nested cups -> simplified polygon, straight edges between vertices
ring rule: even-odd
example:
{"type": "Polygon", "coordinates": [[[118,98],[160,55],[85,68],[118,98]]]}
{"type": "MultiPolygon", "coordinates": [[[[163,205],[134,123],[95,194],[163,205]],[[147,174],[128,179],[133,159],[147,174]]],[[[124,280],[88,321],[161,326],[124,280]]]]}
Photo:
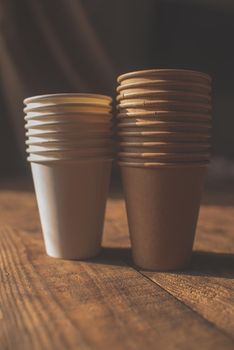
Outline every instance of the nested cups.
{"type": "Polygon", "coordinates": [[[154,70],[133,72],[121,75],[118,79],[117,113],[118,143],[118,157],[121,168],[134,261],[141,267],[151,269],[175,269],[185,266],[190,259],[198,214],[203,181],[205,172],[210,156],[211,118],[211,80],[208,75],[200,72],[185,70],[154,69],[154,70]]]}
{"type": "Polygon", "coordinates": [[[24,100],[25,106],[25,112],[28,160],[31,164],[32,171],[45,244],[48,255],[61,258],[74,259],[82,259],[94,256],[100,251],[105,209],[113,155],[112,130],[111,97],[92,94],[55,94],[31,97],[24,100]]]}

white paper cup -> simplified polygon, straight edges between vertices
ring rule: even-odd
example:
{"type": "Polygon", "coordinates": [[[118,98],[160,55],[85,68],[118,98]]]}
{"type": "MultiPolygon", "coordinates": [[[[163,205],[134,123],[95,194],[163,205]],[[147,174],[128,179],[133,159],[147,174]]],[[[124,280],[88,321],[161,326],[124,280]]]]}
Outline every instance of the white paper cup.
{"type": "Polygon", "coordinates": [[[107,160],[91,160],[93,161],[73,162],[31,163],[32,172],[44,239],[47,254],[53,257],[65,259],[87,259],[95,256],[100,252],[106,201],[108,191],[111,167],[111,161],[107,160]]]}

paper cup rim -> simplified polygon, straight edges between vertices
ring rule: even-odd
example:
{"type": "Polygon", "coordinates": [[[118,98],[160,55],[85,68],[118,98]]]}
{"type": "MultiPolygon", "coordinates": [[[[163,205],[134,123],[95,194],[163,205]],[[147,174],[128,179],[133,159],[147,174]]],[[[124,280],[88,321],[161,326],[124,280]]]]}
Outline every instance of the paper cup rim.
{"type": "Polygon", "coordinates": [[[100,94],[84,93],[57,93],[53,94],[46,94],[31,96],[24,99],[23,102],[26,106],[29,103],[40,100],[58,98],[69,97],[76,98],[91,98],[105,100],[109,101],[110,103],[112,102],[112,98],[109,96],[100,94]]]}
{"type": "MultiPolygon", "coordinates": [[[[81,148],[76,149],[72,148],[70,149],[58,148],[53,149],[33,150],[29,147],[26,148],[26,153],[31,154],[36,154],[34,155],[40,154],[38,155],[42,154],[55,153],[53,154],[59,153],[63,153],[64,155],[69,154],[77,154],[77,156],[84,155],[86,156],[87,155],[89,156],[91,154],[95,155],[96,154],[106,154],[111,155],[114,153],[113,149],[109,149],[108,147],[98,147],[79,149],[81,148]]],[[[41,147],[39,146],[33,146],[36,147],[41,147]]]]}
{"type": "Polygon", "coordinates": [[[68,112],[58,112],[42,113],[42,114],[39,112],[31,112],[36,114],[38,115],[29,116],[31,115],[26,114],[24,117],[25,120],[29,120],[40,119],[44,118],[47,119],[55,117],[61,118],[70,116],[75,117],[87,116],[87,120],[88,120],[88,116],[95,117],[98,119],[99,117],[102,118],[109,120],[110,119],[111,120],[112,119],[112,115],[111,111],[106,113],[92,112],[84,112],[86,111],[79,112],[72,111],[68,112]]]}
{"type": "Polygon", "coordinates": [[[42,157],[38,156],[38,158],[28,156],[27,159],[28,162],[33,163],[52,163],[77,162],[81,163],[94,162],[111,162],[113,161],[113,157],[108,156],[106,157],[99,157],[101,156],[86,158],[64,158],[46,157],[42,157]]]}
{"type": "MultiPolygon", "coordinates": [[[[100,108],[107,111],[111,111],[112,109],[111,105],[106,106],[104,105],[93,104],[83,103],[73,103],[67,104],[69,103],[65,103],[63,104],[45,104],[41,106],[37,106],[29,107],[28,106],[23,108],[24,113],[33,112],[41,111],[51,109],[53,110],[54,108],[58,110],[61,108],[61,109],[65,108],[69,108],[73,107],[78,109],[78,113],[80,107],[93,108],[100,108]]],[[[69,113],[69,112],[70,111],[66,112],[69,113]]]]}
{"type": "Polygon", "coordinates": [[[201,133],[188,133],[182,132],[176,131],[178,132],[170,131],[133,131],[127,132],[129,131],[122,131],[117,133],[119,134],[117,135],[124,136],[146,136],[151,135],[155,136],[160,135],[167,135],[174,136],[172,135],[187,136],[202,136],[202,137],[206,136],[206,138],[210,138],[212,136],[207,134],[201,133]]]}
{"type": "Polygon", "coordinates": [[[118,161],[118,163],[120,167],[124,167],[151,168],[157,168],[161,169],[168,168],[173,168],[190,167],[188,168],[195,167],[202,167],[207,168],[210,162],[209,161],[199,162],[167,162],[169,163],[161,162],[147,162],[143,163],[131,162],[118,161]]]}
{"type": "Polygon", "coordinates": [[[165,142],[161,141],[155,142],[146,142],[148,141],[142,142],[126,142],[122,141],[124,142],[119,142],[119,144],[121,147],[125,147],[132,148],[130,147],[137,148],[147,148],[145,149],[152,147],[158,148],[163,147],[167,148],[167,147],[171,148],[175,147],[176,148],[186,149],[186,147],[195,148],[203,148],[207,149],[211,148],[211,147],[210,143],[202,142],[197,143],[175,142],[165,142]]]}
{"type": "Polygon", "coordinates": [[[134,123],[132,122],[122,122],[117,124],[118,127],[123,129],[125,128],[138,127],[155,126],[159,126],[185,128],[190,128],[205,130],[211,130],[212,128],[211,124],[207,123],[198,123],[180,122],[160,121],[146,121],[144,122],[138,121],[134,123]]]}
{"type": "Polygon", "coordinates": [[[77,122],[78,123],[70,122],[72,123],[67,122],[61,123],[63,122],[57,123],[43,123],[43,122],[39,124],[32,124],[26,123],[24,126],[25,129],[29,131],[37,131],[35,130],[46,132],[54,131],[59,132],[63,131],[68,132],[70,129],[71,131],[75,130],[75,132],[85,131],[89,132],[90,129],[92,132],[96,129],[98,133],[100,130],[105,131],[107,131],[113,129],[113,125],[110,123],[97,123],[97,125],[95,125],[91,123],[82,124],[77,122]]]}
{"type": "Polygon", "coordinates": [[[47,126],[48,128],[53,127],[59,127],[68,126],[77,128],[80,127],[84,127],[91,128],[99,130],[100,128],[104,128],[105,130],[109,128],[111,129],[114,126],[110,123],[95,123],[97,124],[82,122],[73,122],[65,121],[63,122],[53,122],[45,123],[47,122],[42,122],[39,124],[33,124],[25,123],[24,128],[28,130],[31,129],[38,129],[42,128],[44,130],[47,126]]]}
{"type": "Polygon", "coordinates": [[[114,144],[113,140],[109,137],[105,138],[101,138],[95,139],[97,138],[91,139],[85,140],[79,141],[81,140],[74,141],[76,140],[68,141],[61,141],[60,139],[56,139],[48,140],[41,139],[41,141],[32,141],[28,139],[25,142],[26,145],[38,146],[58,144],[66,145],[70,145],[70,144],[75,146],[84,145],[98,145],[101,143],[107,143],[114,144]]]}
{"type": "MultiPolygon", "coordinates": [[[[175,80],[165,79],[153,79],[155,80],[143,81],[135,82],[123,84],[118,86],[116,90],[119,94],[122,90],[126,90],[138,88],[145,88],[155,86],[166,86],[164,85],[170,86],[183,87],[191,87],[205,90],[207,93],[211,93],[211,85],[210,85],[206,83],[200,83],[188,81],[175,80]]],[[[195,90],[190,90],[193,91],[195,90]]]]}
{"type": "Polygon", "coordinates": [[[183,101],[195,101],[199,99],[201,100],[205,100],[211,102],[211,96],[208,94],[201,94],[193,92],[188,91],[166,90],[149,90],[146,92],[130,92],[126,93],[118,94],[116,98],[117,102],[123,101],[126,99],[132,99],[132,98],[137,100],[137,98],[147,97],[152,98],[153,95],[156,99],[157,95],[162,96],[167,96],[170,101],[174,101],[174,99],[171,99],[171,96],[178,97],[191,98],[191,100],[180,100],[183,101]]]}
{"type": "Polygon", "coordinates": [[[125,80],[128,79],[141,77],[150,76],[158,74],[169,74],[167,75],[173,74],[177,74],[194,77],[200,77],[207,81],[207,82],[211,82],[212,80],[210,76],[206,73],[204,73],[200,71],[185,69],[149,69],[147,70],[140,70],[128,72],[120,75],[117,79],[118,83],[120,83],[125,80]]]}
{"type": "Polygon", "coordinates": [[[210,114],[203,113],[197,112],[174,111],[162,110],[157,110],[159,111],[155,111],[135,112],[121,112],[117,113],[117,117],[118,119],[125,118],[131,118],[152,117],[187,117],[197,119],[197,118],[204,119],[212,120],[212,118],[210,114]]]}
{"type": "MultiPolygon", "coordinates": [[[[176,162],[177,159],[187,161],[186,158],[192,158],[199,159],[196,161],[201,161],[205,159],[205,160],[210,158],[210,153],[206,153],[203,151],[197,153],[193,152],[189,153],[185,153],[179,152],[181,153],[175,152],[128,152],[122,151],[124,152],[118,152],[118,157],[122,159],[129,158],[142,160],[143,161],[148,158],[148,159],[152,158],[153,159],[168,159],[175,160],[176,162]],[[201,157],[200,159],[198,158],[201,157]]],[[[188,161],[192,161],[191,159],[188,161]]]]}
{"type": "Polygon", "coordinates": [[[156,107],[162,105],[171,107],[184,107],[193,109],[194,108],[199,108],[210,111],[212,110],[212,108],[211,104],[207,103],[198,103],[186,102],[175,100],[168,100],[164,99],[160,100],[146,100],[138,101],[136,98],[136,101],[132,101],[124,100],[128,102],[116,104],[118,105],[116,106],[118,110],[121,110],[125,108],[140,108],[140,109],[145,107],[147,108],[152,107],[156,107]]]}
{"type": "Polygon", "coordinates": [[[37,132],[40,130],[36,130],[36,132],[31,133],[30,131],[26,131],[25,135],[27,136],[25,137],[39,137],[46,138],[48,134],[48,138],[49,137],[52,135],[59,135],[60,138],[64,134],[66,138],[70,136],[79,137],[79,136],[83,136],[100,135],[100,136],[105,135],[113,135],[111,134],[113,133],[108,130],[99,130],[91,129],[80,132],[82,131],[76,132],[66,131],[66,132],[58,130],[42,130],[41,132],[37,132]]]}

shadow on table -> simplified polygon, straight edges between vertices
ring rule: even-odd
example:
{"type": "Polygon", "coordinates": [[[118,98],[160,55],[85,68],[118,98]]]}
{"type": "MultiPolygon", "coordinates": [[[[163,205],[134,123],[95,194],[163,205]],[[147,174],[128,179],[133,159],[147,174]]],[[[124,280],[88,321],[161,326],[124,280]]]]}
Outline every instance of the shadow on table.
{"type": "Polygon", "coordinates": [[[177,271],[176,274],[181,274],[195,276],[199,276],[216,277],[223,278],[234,279],[234,254],[221,253],[205,252],[200,252],[198,251],[193,253],[192,259],[190,265],[187,270],[181,271],[177,271]]]}
{"type": "Polygon", "coordinates": [[[89,259],[89,263],[118,266],[129,265],[131,262],[131,251],[129,247],[117,248],[119,247],[114,248],[110,247],[103,247],[101,253],[96,257],[92,259],[89,259]]]}
{"type": "MultiPolygon", "coordinates": [[[[234,254],[217,253],[205,252],[200,252],[198,251],[193,253],[192,259],[189,267],[185,270],[170,271],[164,272],[166,273],[196,276],[216,277],[223,278],[234,279],[234,254]]],[[[131,251],[129,247],[123,248],[116,248],[104,247],[101,254],[97,257],[88,261],[91,263],[109,265],[118,266],[122,266],[127,265],[137,270],[142,271],[140,268],[135,266],[131,258],[131,251]]],[[[160,273],[163,271],[159,271],[160,273]]]]}

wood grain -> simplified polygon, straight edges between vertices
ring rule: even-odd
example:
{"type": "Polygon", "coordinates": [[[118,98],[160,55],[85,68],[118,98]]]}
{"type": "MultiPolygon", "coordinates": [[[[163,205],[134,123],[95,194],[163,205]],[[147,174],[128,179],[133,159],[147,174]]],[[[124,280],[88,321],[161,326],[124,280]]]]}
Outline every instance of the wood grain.
{"type": "Polygon", "coordinates": [[[198,349],[233,349],[234,343],[232,339],[233,319],[232,255],[233,251],[231,228],[233,213],[233,208],[229,207],[214,208],[210,206],[202,208],[196,245],[200,252],[195,255],[190,269],[179,274],[138,271],[131,261],[126,217],[123,200],[112,200],[108,203],[103,252],[98,258],[86,262],[64,261],[47,257],[44,252],[37,210],[34,195],[30,193],[10,191],[0,192],[0,266],[1,270],[0,301],[0,349],[7,349],[122,349],[198,349]],[[226,231],[219,235],[219,230],[226,231]],[[216,212],[213,220],[212,212],[216,212]]]}

